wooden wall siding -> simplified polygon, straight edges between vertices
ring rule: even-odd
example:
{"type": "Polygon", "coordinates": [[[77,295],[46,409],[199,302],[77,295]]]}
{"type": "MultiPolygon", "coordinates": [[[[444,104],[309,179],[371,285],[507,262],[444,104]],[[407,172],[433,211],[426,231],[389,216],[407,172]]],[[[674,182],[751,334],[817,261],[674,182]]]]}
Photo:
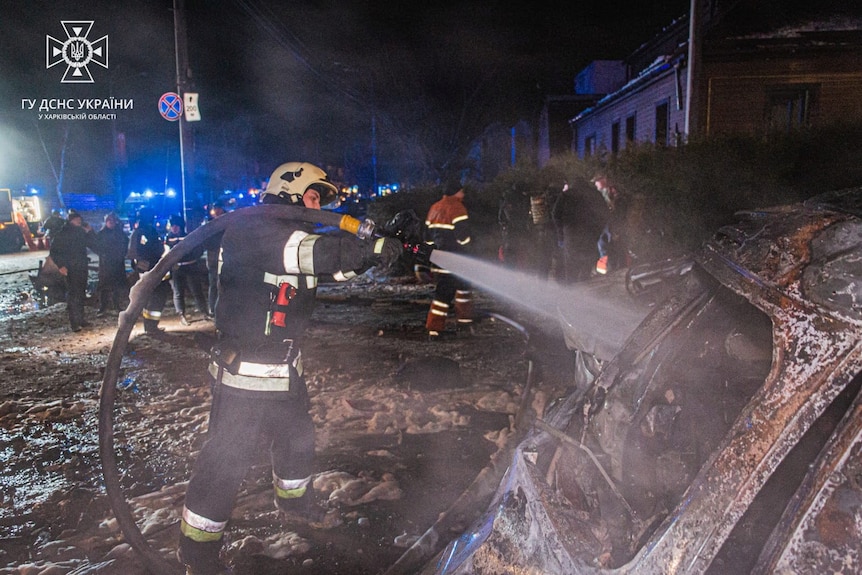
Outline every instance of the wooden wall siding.
{"type": "MultiPolygon", "coordinates": [[[[586,139],[595,134],[597,150],[611,151],[611,127],[614,122],[620,122],[621,138],[620,150],[625,148],[625,119],[634,113],[636,117],[636,125],[635,142],[653,142],[655,134],[655,107],[666,100],[669,104],[669,139],[672,145],[674,140],[673,130],[683,131],[685,122],[683,101],[678,101],[677,78],[672,70],[660,77],[656,78],[648,85],[625,95],[618,100],[598,107],[575,124],[577,132],[577,154],[583,158],[585,152],[584,145],[586,139]]],[[[685,79],[684,74],[680,77],[680,91],[685,98],[685,79]]]]}
{"type": "MultiPolygon", "coordinates": [[[[813,95],[807,120],[812,127],[843,121],[862,122],[862,69],[857,62],[861,57],[858,52],[842,54],[831,52],[803,57],[784,57],[774,54],[768,58],[750,58],[721,62],[713,61],[703,64],[702,104],[693,111],[699,118],[698,124],[707,135],[742,134],[760,134],[767,130],[767,111],[770,94],[784,87],[790,88],[804,86],[810,87],[813,95]]],[[[687,69],[683,68],[678,80],[673,72],[669,72],[616,100],[601,104],[576,122],[576,154],[585,156],[585,140],[594,135],[598,151],[611,151],[611,126],[618,121],[623,131],[626,117],[636,114],[636,142],[655,142],[655,106],[666,99],[670,102],[669,143],[674,144],[674,129],[683,132],[685,120],[683,104],[677,99],[677,81],[680,81],[680,93],[685,97],[685,76],[687,69]]],[[[626,141],[622,136],[620,149],[625,149],[626,141]]]]}
{"type": "Polygon", "coordinates": [[[815,95],[810,111],[809,124],[815,126],[844,121],[862,121],[862,68],[852,59],[831,54],[829,58],[785,59],[721,63],[711,63],[705,68],[706,102],[701,111],[702,124],[708,135],[736,133],[760,134],[766,129],[766,111],[770,93],[782,86],[811,86],[815,95]]]}

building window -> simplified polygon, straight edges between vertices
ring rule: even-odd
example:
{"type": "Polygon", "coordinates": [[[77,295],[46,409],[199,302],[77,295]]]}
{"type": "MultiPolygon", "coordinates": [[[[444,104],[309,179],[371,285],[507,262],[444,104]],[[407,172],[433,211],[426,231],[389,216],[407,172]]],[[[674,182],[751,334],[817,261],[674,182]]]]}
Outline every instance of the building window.
{"type": "Polygon", "coordinates": [[[635,115],[631,115],[626,118],[625,123],[625,135],[627,144],[635,141],[636,127],[636,122],[635,115]]]}
{"type": "Polygon", "coordinates": [[[584,157],[590,157],[594,155],[596,151],[596,135],[592,133],[592,135],[585,137],[584,144],[584,157]]]}
{"type": "Polygon", "coordinates": [[[612,124],[611,129],[611,150],[613,154],[617,154],[620,149],[620,123],[621,122],[617,121],[612,124]]]}
{"type": "Polygon", "coordinates": [[[767,130],[771,132],[788,132],[808,125],[816,94],[816,87],[805,85],[795,86],[778,86],[767,89],[767,98],[766,121],[767,130]]]}
{"type": "Polygon", "coordinates": [[[669,128],[669,105],[667,101],[657,104],[655,111],[655,143],[660,146],[668,146],[669,128]]]}

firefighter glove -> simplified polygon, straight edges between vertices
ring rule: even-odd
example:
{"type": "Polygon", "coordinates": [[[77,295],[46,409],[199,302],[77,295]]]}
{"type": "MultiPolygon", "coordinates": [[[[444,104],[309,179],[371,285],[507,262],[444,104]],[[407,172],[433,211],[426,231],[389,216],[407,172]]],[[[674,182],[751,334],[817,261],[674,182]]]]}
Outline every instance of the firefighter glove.
{"type": "Polygon", "coordinates": [[[413,244],[405,244],[405,250],[413,256],[415,264],[429,266],[431,254],[434,248],[433,244],[419,243],[413,244]]]}
{"type": "Polygon", "coordinates": [[[373,251],[378,264],[383,267],[390,267],[399,259],[403,251],[403,246],[400,240],[392,238],[378,238],[373,245],[373,251]]]}

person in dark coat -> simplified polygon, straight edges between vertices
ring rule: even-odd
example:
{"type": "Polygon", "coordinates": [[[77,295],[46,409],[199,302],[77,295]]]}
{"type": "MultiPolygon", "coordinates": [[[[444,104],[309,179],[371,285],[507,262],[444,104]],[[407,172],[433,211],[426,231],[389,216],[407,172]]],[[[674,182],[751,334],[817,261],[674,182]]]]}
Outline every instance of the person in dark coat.
{"type": "Polygon", "coordinates": [[[626,233],[627,205],[627,197],[623,194],[611,183],[606,175],[600,173],[593,178],[593,183],[604,199],[606,206],[606,224],[600,235],[598,243],[599,259],[595,269],[600,273],[605,273],[627,267],[628,263],[628,251],[626,233]]]}
{"type": "Polygon", "coordinates": [[[572,185],[565,184],[553,207],[552,218],[555,225],[558,242],[561,246],[564,272],[561,276],[562,283],[571,283],[588,279],[592,274],[599,256],[597,241],[607,221],[607,210],[600,195],[585,181],[574,181],[572,185]]]}
{"type": "Polygon", "coordinates": [[[56,233],[50,248],[49,255],[57,266],[66,283],[66,299],[69,322],[72,331],[77,332],[91,324],[84,319],[84,310],[88,280],[88,249],[95,249],[95,234],[90,225],[83,221],[82,214],[70,209],[66,224],[56,233]]]}
{"type": "MultiPolygon", "coordinates": [[[[206,255],[206,263],[208,279],[208,297],[207,295],[208,308],[206,318],[211,320],[214,319],[216,305],[218,297],[218,279],[221,248],[221,233],[213,236],[203,243],[206,255]]],[[[215,219],[226,213],[224,205],[217,201],[208,211],[208,222],[215,219]]]]}
{"type": "MultiPolygon", "coordinates": [[[[203,249],[197,249],[190,253],[172,268],[170,282],[173,293],[173,301],[176,313],[180,316],[181,324],[188,326],[190,322],[186,314],[185,292],[186,288],[192,294],[197,312],[206,315],[209,311],[203,291],[201,279],[198,275],[197,266],[203,253],[203,249]]],[[[180,214],[170,217],[170,228],[165,238],[165,243],[168,249],[173,249],[186,237],[185,220],[180,214]]]]}
{"type": "Polygon", "coordinates": [[[514,186],[506,191],[501,199],[498,211],[498,222],[500,229],[502,242],[499,252],[499,259],[506,265],[515,269],[527,269],[529,265],[529,240],[531,221],[529,195],[524,191],[514,186]]]}
{"type": "MultiPolygon", "coordinates": [[[[165,244],[155,225],[155,213],[151,208],[141,207],[137,215],[137,223],[129,241],[127,256],[132,262],[134,271],[139,274],[146,273],[156,265],[164,253],[165,244]]],[[[151,335],[159,335],[165,330],[159,326],[164,306],[171,292],[170,282],[164,278],[151,293],[142,313],[145,333],[151,335]]]]}
{"type": "Polygon", "coordinates": [[[540,279],[546,280],[551,277],[551,272],[558,258],[556,237],[552,216],[552,209],[555,198],[551,189],[547,189],[533,192],[530,196],[530,231],[528,245],[529,260],[528,268],[531,272],[536,273],[540,279]]]}
{"type": "Polygon", "coordinates": [[[54,209],[46,220],[42,224],[42,229],[46,238],[49,242],[53,240],[59,230],[65,225],[66,221],[62,216],[59,210],[54,209]]]}
{"type": "Polygon", "coordinates": [[[117,311],[124,309],[124,303],[128,295],[128,285],[126,273],[126,256],[129,238],[122,228],[119,217],[113,211],[105,215],[103,228],[96,234],[95,251],[99,255],[98,276],[98,285],[99,307],[96,317],[105,315],[110,309],[117,311]]]}

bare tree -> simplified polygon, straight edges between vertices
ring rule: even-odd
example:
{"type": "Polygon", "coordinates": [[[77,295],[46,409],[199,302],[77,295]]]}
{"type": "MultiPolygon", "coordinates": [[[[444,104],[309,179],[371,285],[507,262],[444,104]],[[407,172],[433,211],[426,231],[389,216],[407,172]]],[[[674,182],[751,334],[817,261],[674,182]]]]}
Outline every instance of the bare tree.
{"type": "Polygon", "coordinates": [[[67,145],[69,137],[71,124],[64,121],[62,142],[59,155],[59,170],[55,166],[47,147],[38,123],[34,121],[37,133],[48,163],[51,168],[56,184],[56,193],[60,209],[65,207],[65,203],[63,195],[63,182],[65,171],[65,161],[67,145]]]}

